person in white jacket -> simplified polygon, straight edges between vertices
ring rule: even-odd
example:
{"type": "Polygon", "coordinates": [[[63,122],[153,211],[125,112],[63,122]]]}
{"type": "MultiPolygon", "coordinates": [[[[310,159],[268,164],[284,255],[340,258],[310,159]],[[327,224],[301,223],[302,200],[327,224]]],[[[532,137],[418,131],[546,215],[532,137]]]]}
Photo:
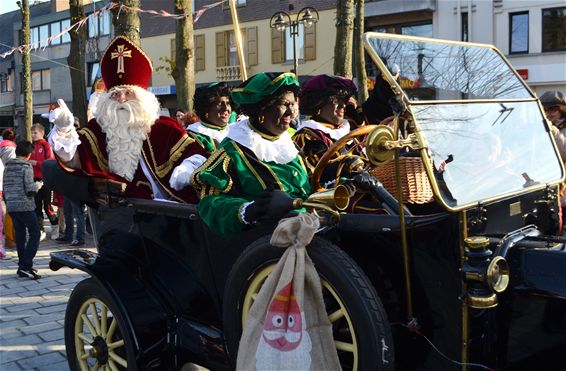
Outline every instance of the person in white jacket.
{"type": "MultiPolygon", "coordinates": [[[[566,162],[566,99],[563,93],[559,91],[547,91],[540,96],[540,100],[543,106],[546,117],[552,124],[551,129],[553,135],[559,152],[563,162],[566,162]]],[[[560,199],[562,210],[563,227],[565,225],[566,219],[566,185],[563,184],[561,188],[561,197],[560,199]]]]}

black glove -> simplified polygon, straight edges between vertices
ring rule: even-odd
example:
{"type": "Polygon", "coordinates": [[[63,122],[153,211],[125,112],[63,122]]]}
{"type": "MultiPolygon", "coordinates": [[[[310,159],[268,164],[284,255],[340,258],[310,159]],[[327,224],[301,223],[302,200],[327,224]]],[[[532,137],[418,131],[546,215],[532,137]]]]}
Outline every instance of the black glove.
{"type": "Polygon", "coordinates": [[[364,169],[365,163],[363,159],[359,156],[355,155],[350,155],[344,159],[344,169],[343,174],[347,176],[347,175],[351,175],[359,172],[364,169]]]}
{"type": "Polygon", "coordinates": [[[285,192],[278,190],[266,191],[262,193],[258,199],[246,207],[244,218],[249,223],[257,222],[263,220],[278,220],[284,217],[289,212],[294,209],[293,203],[294,199],[285,192]]]}

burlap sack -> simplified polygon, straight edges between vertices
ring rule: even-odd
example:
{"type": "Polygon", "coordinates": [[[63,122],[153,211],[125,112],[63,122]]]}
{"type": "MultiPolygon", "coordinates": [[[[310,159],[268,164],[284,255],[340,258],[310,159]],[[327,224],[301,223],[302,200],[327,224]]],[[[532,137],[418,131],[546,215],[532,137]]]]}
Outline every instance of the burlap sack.
{"type": "Polygon", "coordinates": [[[327,316],[323,300],[320,279],[305,248],[310,242],[319,226],[319,221],[313,214],[302,213],[295,217],[281,220],[272,235],[271,244],[278,247],[287,248],[279,262],[262,287],[250,310],[249,316],[240,341],[237,362],[237,370],[245,371],[254,370],[262,371],[267,370],[319,370],[332,371],[341,369],[333,339],[332,328],[327,316]]]}

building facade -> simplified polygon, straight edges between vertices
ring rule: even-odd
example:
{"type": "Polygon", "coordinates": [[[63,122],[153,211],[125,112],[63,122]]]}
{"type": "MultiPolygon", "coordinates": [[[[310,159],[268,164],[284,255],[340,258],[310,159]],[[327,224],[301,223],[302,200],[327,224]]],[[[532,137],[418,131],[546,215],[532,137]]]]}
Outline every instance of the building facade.
{"type": "Polygon", "coordinates": [[[566,4],[562,1],[540,0],[382,0],[366,0],[366,30],[370,31],[387,32],[452,40],[491,44],[496,46],[506,57],[535,93],[539,95],[546,90],[559,90],[566,93],[566,4]]]}
{"type": "MultiPolygon", "coordinates": [[[[501,51],[535,92],[540,95],[544,90],[556,89],[566,93],[566,4],[559,0],[365,0],[366,30],[492,44],[501,51]]],[[[242,36],[247,75],[269,71],[290,71],[294,67],[293,38],[288,27],[282,32],[270,27],[270,19],[277,11],[286,11],[294,21],[297,14],[303,7],[310,6],[318,10],[319,21],[310,28],[299,25],[296,38],[299,79],[322,73],[332,74],[336,31],[336,4],[334,0],[236,0],[242,36]]],[[[31,38],[38,46],[31,51],[32,69],[32,83],[35,121],[42,121],[41,114],[47,112],[49,104],[61,97],[71,106],[72,100],[67,58],[70,48],[70,37],[66,35],[47,44],[39,43],[69,26],[68,0],[54,0],[31,6],[31,38]]],[[[194,24],[195,81],[197,86],[225,80],[236,85],[241,79],[230,9],[225,3],[208,9],[194,24]]],[[[155,68],[150,89],[160,98],[163,106],[171,109],[176,106],[175,85],[168,68],[175,57],[175,19],[141,13],[142,46],[152,60],[155,68]]],[[[22,121],[23,107],[21,54],[15,53],[7,58],[0,59],[0,128],[17,125],[22,121]]],[[[87,23],[88,42],[84,72],[87,85],[87,95],[99,68],[98,62],[113,33],[109,11],[87,23]]],[[[19,11],[0,15],[0,54],[20,44],[21,20],[19,11]]],[[[143,10],[164,10],[173,13],[173,0],[141,0],[143,10]]],[[[109,0],[85,0],[85,11],[87,15],[107,4],[109,0]]],[[[194,0],[194,11],[215,4],[217,0],[194,0]]],[[[368,62],[370,78],[377,71],[368,62]]]]}
{"type": "MultiPolygon", "coordinates": [[[[293,39],[288,26],[283,32],[270,28],[270,17],[279,10],[287,12],[292,20],[296,20],[298,12],[304,7],[309,6],[318,10],[319,21],[311,27],[298,26],[298,33],[296,37],[299,78],[303,79],[310,75],[325,73],[331,74],[333,67],[334,46],[336,34],[335,21],[336,14],[334,1],[312,0],[283,1],[279,0],[236,0],[246,68],[248,76],[261,72],[276,71],[289,71],[294,68],[293,39]]],[[[219,81],[226,81],[233,84],[241,82],[240,62],[238,58],[230,8],[224,3],[207,10],[194,24],[195,81],[197,86],[219,81]]],[[[159,94],[163,105],[170,108],[175,108],[174,81],[168,70],[169,62],[175,58],[175,22],[170,19],[153,17],[151,22],[144,21],[151,16],[146,15],[142,17],[142,48],[151,56],[155,69],[152,79],[152,90],[159,94]]],[[[163,9],[165,1],[143,1],[144,9],[163,9]]],[[[218,2],[215,0],[196,0],[194,4],[196,10],[218,2]]]]}

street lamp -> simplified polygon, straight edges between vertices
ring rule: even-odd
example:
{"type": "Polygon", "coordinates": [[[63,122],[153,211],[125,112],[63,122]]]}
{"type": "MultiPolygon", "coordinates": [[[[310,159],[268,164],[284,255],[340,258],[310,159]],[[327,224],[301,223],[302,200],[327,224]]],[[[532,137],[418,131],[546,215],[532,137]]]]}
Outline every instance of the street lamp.
{"type": "Polygon", "coordinates": [[[298,64],[296,38],[299,33],[299,24],[303,24],[308,29],[318,22],[319,18],[317,10],[312,7],[305,7],[298,12],[296,16],[296,20],[292,21],[290,15],[284,11],[280,11],[274,14],[273,15],[270,20],[270,27],[284,33],[286,28],[290,26],[290,32],[293,42],[294,73],[298,76],[298,64]]]}

